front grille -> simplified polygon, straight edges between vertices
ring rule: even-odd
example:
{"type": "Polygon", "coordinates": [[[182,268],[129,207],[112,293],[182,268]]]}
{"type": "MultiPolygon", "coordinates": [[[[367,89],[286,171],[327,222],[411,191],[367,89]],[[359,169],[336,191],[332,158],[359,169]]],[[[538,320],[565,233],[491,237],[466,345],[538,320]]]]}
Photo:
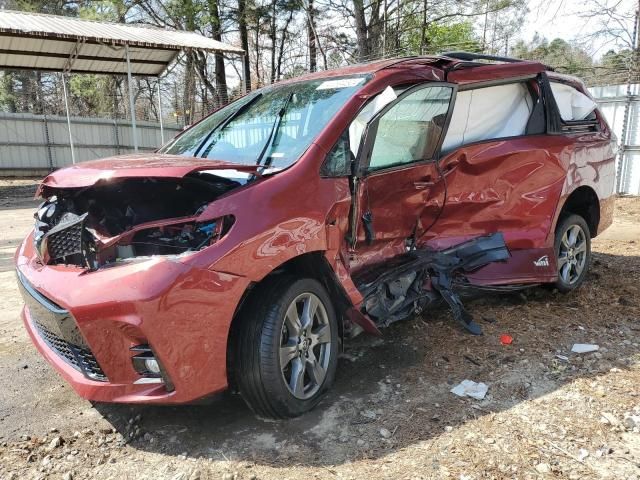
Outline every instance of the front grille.
{"type": "Polygon", "coordinates": [[[77,347],[73,348],[80,364],[80,367],[85,374],[91,378],[95,380],[106,381],[108,380],[106,376],[103,372],[90,350],[77,347]]]}
{"type": "Polygon", "coordinates": [[[63,309],[45,297],[32,287],[22,274],[18,271],[19,284],[22,295],[29,310],[29,315],[36,331],[49,348],[54,351],[68,364],[92,380],[103,381],[109,381],[85,341],[75,321],[69,312],[63,309]]]}
{"type": "Polygon", "coordinates": [[[48,346],[59,354],[59,356],[74,368],[93,380],[104,381],[108,380],[90,350],[70,343],[45,328],[37,322],[34,322],[37,330],[41,337],[48,346]]]}
{"type": "Polygon", "coordinates": [[[66,361],[80,371],[76,358],[67,342],[45,328],[36,321],[34,321],[34,325],[36,326],[37,330],[41,337],[50,348],[54,350],[66,361]]]}
{"type": "Polygon", "coordinates": [[[82,253],[82,238],[84,226],[84,221],[87,215],[86,214],[76,218],[71,221],[61,223],[57,225],[46,234],[46,242],[48,253],[51,259],[56,260],[73,255],[82,253]]]}

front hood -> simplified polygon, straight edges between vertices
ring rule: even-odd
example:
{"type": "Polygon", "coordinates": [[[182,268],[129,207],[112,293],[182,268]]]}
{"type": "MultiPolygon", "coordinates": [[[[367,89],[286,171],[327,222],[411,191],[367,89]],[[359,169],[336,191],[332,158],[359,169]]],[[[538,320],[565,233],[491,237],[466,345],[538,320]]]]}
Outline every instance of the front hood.
{"type": "Polygon", "coordinates": [[[253,175],[259,176],[258,166],[170,155],[144,154],[121,156],[81,163],[55,172],[44,179],[37,194],[45,199],[36,213],[34,240],[39,256],[43,263],[73,265],[94,270],[105,265],[158,255],[179,255],[201,250],[219,241],[231,229],[236,217],[226,214],[202,219],[202,212],[219,198],[245,185],[253,175]]]}
{"type": "Polygon", "coordinates": [[[149,154],[135,154],[110,157],[102,159],[84,162],[55,171],[44,179],[38,190],[38,195],[43,187],[60,188],[73,188],[90,187],[101,181],[107,181],[111,179],[150,177],[157,178],[181,178],[194,171],[217,170],[234,170],[247,173],[257,173],[258,166],[252,165],[243,165],[224,161],[155,153],[149,154]]]}

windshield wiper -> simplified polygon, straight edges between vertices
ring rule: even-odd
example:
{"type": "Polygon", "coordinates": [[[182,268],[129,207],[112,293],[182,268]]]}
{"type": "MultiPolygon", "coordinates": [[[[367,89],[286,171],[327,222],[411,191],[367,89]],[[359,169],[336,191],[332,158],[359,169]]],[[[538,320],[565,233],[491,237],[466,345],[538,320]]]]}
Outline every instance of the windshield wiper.
{"type": "MultiPolygon", "coordinates": [[[[197,157],[201,150],[207,143],[214,133],[218,131],[222,131],[228,124],[240,114],[244,112],[247,108],[255,103],[258,99],[262,97],[262,92],[256,94],[253,98],[248,101],[234,112],[230,113],[226,118],[210,131],[205,138],[198,147],[195,152],[193,156],[197,157]]],[[[203,152],[202,157],[206,157],[217,141],[212,141],[207,147],[205,151],[203,152]]]]}
{"type": "MultiPolygon", "coordinates": [[[[285,113],[287,109],[289,104],[293,98],[294,92],[292,91],[287,97],[281,109],[279,110],[278,115],[273,124],[264,146],[261,151],[257,158],[256,165],[260,165],[264,156],[268,151],[270,152],[285,113]]],[[[268,168],[271,164],[271,157],[269,157],[265,160],[264,169],[268,168]]]]}

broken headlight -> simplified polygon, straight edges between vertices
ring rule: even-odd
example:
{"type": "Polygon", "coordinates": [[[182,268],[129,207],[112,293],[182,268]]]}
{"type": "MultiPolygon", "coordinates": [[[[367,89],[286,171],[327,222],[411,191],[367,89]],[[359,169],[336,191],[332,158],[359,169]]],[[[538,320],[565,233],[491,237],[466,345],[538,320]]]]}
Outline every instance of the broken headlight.
{"type": "Polygon", "coordinates": [[[166,224],[138,230],[126,236],[117,243],[111,260],[118,261],[143,257],[150,257],[160,255],[179,255],[188,252],[198,251],[219,241],[229,230],[234,222],[234,216],[227,216],[205,222],[190,222],[166,224]]]}
{"type": "Polygon", "coordinates": [[[35,223],[33,238],[35,250],[40,260],[46,263],[63,264],[73,264],[91,267],[95,259],[95,245],[92,237],[86,229],[86,222],[88,214],[79,215],[70,211],[63,212],[58,205],[55,196],[43,203],[34,215],[35,223]]]}

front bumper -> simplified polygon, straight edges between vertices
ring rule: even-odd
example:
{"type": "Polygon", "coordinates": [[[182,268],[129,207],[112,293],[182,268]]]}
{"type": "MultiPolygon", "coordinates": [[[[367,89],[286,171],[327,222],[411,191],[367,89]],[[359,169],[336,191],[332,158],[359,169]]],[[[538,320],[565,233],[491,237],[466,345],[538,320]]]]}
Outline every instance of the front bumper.
{"type": "Polygon", "coordinates": [[[185,262],[161,258],[88,272],[75,267],[41,265],[33,250],[33,242],[30,235],[17,250],[16,259],[19,281],[26,303],[21,316],[33,342],[42,354],[82,397],[95,401],[133,403],[188,403],[227,389],[227,339],[233,314],[248,284],[245,278],[194,267],[185,262]],[[143,344],[150,345],[174,388],[171,392],[162,384],[140,383],[142,376],[133,368],[131,347],[143,344]],[[51,319],[51,306],[58,308],[51,319]],[[55,330],[61,321],[67,327],[55,330]]]}

